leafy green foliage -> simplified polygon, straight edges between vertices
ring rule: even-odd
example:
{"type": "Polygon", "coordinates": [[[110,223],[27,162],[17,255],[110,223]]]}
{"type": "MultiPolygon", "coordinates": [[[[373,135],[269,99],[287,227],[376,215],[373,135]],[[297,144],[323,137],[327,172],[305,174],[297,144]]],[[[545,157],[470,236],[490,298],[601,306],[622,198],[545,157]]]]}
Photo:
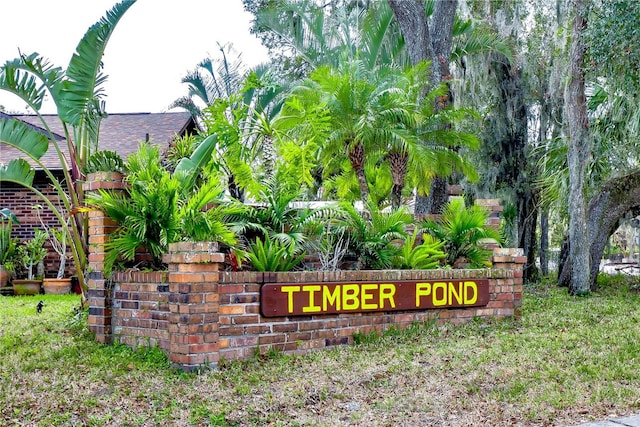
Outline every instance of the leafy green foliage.
{"type": "Polygon", "coordinates": [[[163,159],[168,170],[173,171],[177,165],[182,159],[191,157],[195,149],[197,148],[201,141],[201,137],[196,135],[188,134],[177,138],[176,138],[171,142],[163,159]]]}
{"type": "Polygon", "coordinates": [[[16,238],[12,238],[11,236],[13,224],[20,224],[15,214],[6,208],[0,209],[0,266],[2,264],[9,273],[13,273],[15,266],[15,260],[14,260],[19,240],[16,238]]]}
{"type": "Polygon", "coordinates": [[[46,242],[48,235],[47,233],[40,229],[35,229],[33,238],[25,241],[17,247],[18,256],[23,268],[27,273],[27,279],[32,280],[35,276],[34,269],[44,258],[47,254],[47,250],[44,246],[46,242]]]}
{"type": "Polygon", "coordinates": [[[49,145],[48,138],[42,133],[34,131],[23,122],[15,120],[10,120],[0,119],[0,143],[8,145],[16,148],[22,152],[27,153],[37,161],[48,151],[49,145]]]}
{"type": "MultiPolygon", "coordinates": [[[[229,194],[235,199],[244,200],[245,192],[252,195],[256,194],[260,175],[271,176],[275,160],[275,150],[274,141],[277,132],[273,125],[273,118],[281,108],[280,95],[282,86],[277,83],[268,66],[260,65],[248,71],[241,61],[239,53],[233,60],[235,52],[230,45],[220,46],[220,58],[206,58],[182,80],[189,86],[189,95],[178,99],[172,106],[187,109],[197,120],[204,141],[195,149],[205,154],[201,159],[206,159],[207,167],[218,174],[222,172],[227,178],[229,194]]],[[[191,157],[197,156],[196,152],[191,157]]]]}
{"type": "Polygon", "coordinates": [[[489,258],[492,252],[482,247],[482,240],[487,239],[493,239],[497,242],[501,242],[501,234],[496,230],[486,225],[486,221],[489,213],[480,206],[465,207],[463,199],[452,199],[445,207],[439,220],[435,221],[431,219],[425,220],[422,225],[425,231],[444,242],[443,250],[447,254],[446,261],[447,265],[454,265],[460,261],[469,262],[472,268],[486,267],[490,266],[489,258]]]}
{"type": "Polygon", "coordinates": [[[587,62],[596,74],[606,78],[610,82],[615,81],[627,90],[637,89],[640,79],[636,71],[640,66],[640,53],[637,48],[640,43],[640,33],[637,24],[640,20],[640,4],[634,0],[615,0],[595,3],[588,18],[589,23],[585,31],[585,42],[588,58],[587,62]]]}
{"type": "Polygon", "coordinates": [[[338,225],[338,230],[345,230],[345,235],[349,237],[350,250],[357,258],[360,269],[386,269],[391,267],[398,250],[394,244],[394,240],[404,240],[407,235],[405,227],[412,222],[412,218],[405,208],[392,209],[388,212],[382,211],[375,203],[369,202],[361,213],[353,205],[343,202],[340,206],[344,214],[344,218],[338,225]]]}
{"type": "Polygon", "coordinates": [[[423,243],[416,244],[418,233],[416,228],[412,235],[408,236],[403,244],[399,249],[397,254],[393,261],[393,267],[401,269],[433,269],[438,267],[446,255],[441,249],[445,243],[439,241],[427,234],[422,235],[423,243]]]}
{"type": "Polygon", "coordinates": [[[266,272],[285,271],[289,271],[302,262],[306,252],[297,253],[294,243],[284,243],[278,240],[272,240],[267,238],[263,241],[258,237],[250,246],[247,251],[247,255],[253,267],[257,271],[266,272]]]}
{"type": "Polygon", "coordinates": [[[92,154],[89,158],[83,170],[85,174],[99,172],[114,172],[125,173],[125,167],[123,159],[116,152],[108,150],[99,150],[92,154]]]}
{"type": "MultiPolygon", "coordinates": [[[[226,205],[218,203],[223,191],[219,181],[213,177],[194,190],[190,190],[182,184],[184,176],[177,174],[172,175],[160,166],[160,157],[158,149],[147,144],[141,144],[139,151],[128,157],[126,167],[129,172],[127,179],[130,185],[126,194],[103,190],[89,199],[89,203],[96,206],[120,224],[106,247],[108,251],[105,262],[105,271],[110,272],[117,260],[131,261],[135,258],[136,250],[144,247],[153,259],[153,268],[162,267],[162,255],[166,252],[168,244],[183,239],[217,241],[232,245],[236,242],[234,234],[224,223],[224,218],[229,212],[226,205]]],[[[190,172],[197,175],[200,171],[196,169],[190,172]]]]}
{"type": "MultiPolygon", "coordinates": [[[[106,116],[103,85],[107,77],[103,73],[103,56],[109,39],[117,24],[135,0],[123,0],[106,12],[105,16],[88,29],[79,42],[66,70],[54,66],[37,53],[26,55],[22,54],[17,58],[7,62],[0,69],[0,90],[15,94],[37,114],[47,134],[29,128],[22,138],[6,137],[7,124],[0,124],[0,144],[13,145],[40,166],[51,182],[66,212],[75,212],[72,208],[83,205],[82,192],[76,191],[75,181],[81,177],[81,172],[91,152],[97,149],[100,121],[106,116]],[[60,120],[70,156],[66,157],[61,149],[59,138],[53,134],[41,114],[41,108],[44,100],[48,95],[57,106],[57,115],[60,120]],[[47,150],[49,141],[53,147],[61,165],[69,165],[71,170],[62,166],[63,180],[53,175],[51,171],[38,161],[47,150]]],[[[15,159],[0,168],[0,181],[9,181],[23,186],[36,194],[54,213],[68,237],[81,288],[86,289],[84,274],[87,262],[86,251],[81,217],[77,216],[68,224],[62,214],[51,202],[49,198],[31,186],[34,171],[24,167],[29,165],[24,159],[15,159]]]]}
{"type": "Polygon", "coordinates": [[[312,209],[297,205],[296,201],[300,193],[300,188],[293,188],[289,185],[276,179],[268,179],[258,194],[257,205],[247,205],[246,209],[230,216],[229,221],[233,223],[233,227],[238,235],[242,235],[247,243],[258,237],[264,240],[276,240],[285,245],[293,245],[297,253],[304,249],[309,235],[313,235],[318,229],[318,222],[332,211],[331,207],[312,209]]]}

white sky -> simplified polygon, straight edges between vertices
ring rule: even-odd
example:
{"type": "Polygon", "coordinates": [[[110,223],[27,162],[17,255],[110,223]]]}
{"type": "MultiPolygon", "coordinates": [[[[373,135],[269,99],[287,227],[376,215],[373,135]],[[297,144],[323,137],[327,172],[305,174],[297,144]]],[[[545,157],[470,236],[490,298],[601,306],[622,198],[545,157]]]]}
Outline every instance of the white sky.
{"type": "MultiPolygon", "coordinates": [[[[180,82],[181,78],[207,56],[218,57],[218,43],[232,42],[235,49],[241,53],[244,63],[250,66],[267,60],[267,51],[249,31],[252,15],[244,11],[241,0],[138,0],[123,16],[110,39],[103,59],[105,72],[109,77],[105,86],[107,112],[113,113],[166,111],[172,101],[187,93],[187,86],[180,82]]],[[[101,18],[118,0],[0,0],[0,65],[18,56],[18,47],[25,55],[36,51],[56,65],[65,69],[78,42],[90,26],[101,18]]],[[[11,110],[25,111],[25,105],[19,98],[5,91],[0,91],[0,104],[11,110]]],[[[48,105],[43,112],[54,113],[53,105],[48,105]]]]}

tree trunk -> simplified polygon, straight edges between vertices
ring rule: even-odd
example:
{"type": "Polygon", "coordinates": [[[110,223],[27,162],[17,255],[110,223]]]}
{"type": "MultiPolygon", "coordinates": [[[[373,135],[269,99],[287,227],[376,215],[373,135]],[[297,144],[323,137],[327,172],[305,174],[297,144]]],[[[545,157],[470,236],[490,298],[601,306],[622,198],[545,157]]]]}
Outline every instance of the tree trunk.
{"type": "Polygon", "coordinates": [[[589,140],[583,65],[586,51],[581,34],[586,27],[585,0],[573,0],[573,9],[574,19],[572,27],[572,42],[569,63],[569,83],[565,94],[565,98],[569,135],[568,156],[569,182],[569,261],[571,268],[571,278],[569,286],[569,292],[574,295],[580,295],[590,291],[590,265],[589,248],[587,235],[586,204],[584,193],[584,182],[586,166],[589,156],[589,140]]]}
{"type": "Polygon", "coordinates": [[[528,117],[522,73],[521,69],[511,62],[503,55],[495,55],[492,63],[491,70],[495,76],[499,91],[499,96],[496,105],[494,140],[498,143],[493,145],[493,151],[490,155],[492,160],[498,167],[496,182],[505,188],[509,188],[516,201],[517,217],[518,247],[523,248],[527,261],[524,267],[524,278],[525,282],[536,280],[538,276],[538,271],[535,262],[536,258],[537,240],[536,236],[538,208],[537,210],[538,195],[534,190],[533,178],[535,174],[531,171],[535,168],[535,161],[529,162],[527,156],[528,146],[527,133],[528,117]]]}
{"type": "MultiPolygon", "coordinates": [[[[586,225],[587,233],[587,244],[586,251],[590,261],[589,280],[587,290],[594,291],[601,258],[608,240],[618,227],[622,218],[630,211],[634,216],[640,214],[640,170],[622,177],[614,179],[606,183],[600,193],[593,197],[588,206],[588,213],[586,225]]],[[[574,269],[568,259],[560,265],[559,285],[570,286],[573,282],[574,269]]]]}
{"type": "Polygon", "coordinates": [[[405,184],[405,180],[408,168],[408,153],[399,151],[395,149],[389,152],[388,156],[391,172],[393,184],[392,191],[392,206],[397,209],[401,206],[402,200],[402,191],[405,184]]]}
{"type": "MultiPolygon", "coordinates": [[[[431,18],[431,28],[427,20],[424,0],[387,0],[393,12],[404,38],[411,62],[415,65],[422,61],[431,61],[431,87],[451,78],[449,65],[451,56],[451,47],[454,21],[458,0],[440,0],[435,3],[435,9],[431,18]]],[[[447,185],[446,178],[436,177],[432,182],[430,194],[427,196],[416,194],[415,209],[415,214],[439,213],[447,200],[447,185]]],[[[446,100],[442,100],[446,106],[450,105],[452,100],[451,91],[446,100]]]]}
{"type": "Polygon", "coordinates": [[[448,200],[447,185],[447,179],[436,177],[432,180],[431,187],[429,196],[425,198],[426,206],[426,212],[418,212],[416,203],[416,213],[423,214],[421,213],[437,214],[441,214],[448,200]]]}
{"type": "Polygon", "coordinates": [[[537,245],[536,233],[537,223],[537,198],[533,190],[529,189],[518,195],[518,247],[524,249],[524,253],[527,259],[523,272],[523,279],[526,283],[538,280],[539,274],[535,261],[535,257],[537,245]]]}
{"type": "Polygon", "coordinates": [[[387,0],[392,9],[404,38],[406,47],[412,64],[416,65],[422,61],[427,61],[432,60],[434,54],[428,22],[426,18],[426,12],[424,0],[387,0]]]}
{"type": "Polygon", "coordinates": [[[264,135],[263,144],[263,164],[265,177],[268,179],[272,178],[274,174],[276,159],[276,152],[272,135],[264,135]]]}
{"type": "Polygon", "coordinates": [[[366,204],[369,197],[369,189],[364,169],[365,157],[365,149],[361,141],[352,146],[348,154],[349,159],[358,181],[362,201],[366,204]]]}
{"type": "Polygon", "coordinates": [[[549,240],[548,208],[544,208],[540,216],[540,256],[539,254],[540,262],[541,272],[543,276],[549,275],[549,262],[548,258],[549,240]]]}

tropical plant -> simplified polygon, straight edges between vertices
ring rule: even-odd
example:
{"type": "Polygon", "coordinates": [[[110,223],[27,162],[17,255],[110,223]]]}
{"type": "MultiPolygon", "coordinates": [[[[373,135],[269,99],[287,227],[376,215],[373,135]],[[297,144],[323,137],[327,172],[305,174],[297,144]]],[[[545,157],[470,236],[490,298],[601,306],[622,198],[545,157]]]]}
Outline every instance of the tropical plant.
{"type": "Polygon", "coordinates": [[[222,45],[218,44],[220,58],[206,58],[197,64],[196,68],[189,72],[181,79],[188,87],[188,94],[179,98],[172,103],[168,108],[182,108],[189,112],[196,121],[202,132],[207,128],[203,123],[203,108],[213,105],[216,99],[226,99],[240,92],[246,72],[246,68],[241,59],[241,55],[235,50],[231,44],[222,45]]]}
{"type": "Polygon", "coordinates": [[[21,185],[33,192],[52,210],[68,238],[81,287],[84,293],[86,288],[84,273],[87,262],[86,245],[83,234],[83,216],[79,215],[83,197],[74,183],[81,177],[81,171],[90,155],[98,146],[100,121],[105,115],[104,92],[102,86],[107,78],[102,72],[102,60],[108,41],[121,17],[134,4],[136,0],[125,0],[115,5],[100,21],[90,27],[78,44],[66,70],[53,66],[39,54],[22,55],[16,59],[5,63],[0,70],[0,89],[15,94],[40,117],[46,136],[16,120],[0,120],[0,143],[15,147],[44,171],[64,206],[65,211],[76,214],[68,227],[66,220],[49,198],[33,187],[34,170],[25,159],[15,159],[0,168],[0,180],[21,185]],[[62,123],[69,156],[67,158],[40,112],[45,97],[50,97],[56,105],[58,117],[62,123]],[[50,148],[50,143],[57,155],[64,175],[61,181],[42,163],[41,158],[50,148]]]}
{"type": "MultiPolygon", "coordinates": [[[[33,208],[40,223],[50,242],[52,247],[59,257],[59,263],[56,278],[60,279],[64,278],[65,268],[66,270],[67,252],[67,237],[62,228],[56,228],[52,227],[44,221],[41,214],[43,207],[37,203],[33,208]]],[[[67,226],[71,219],[61,207],[61,212],[66,219],[67,217],[67,226]]]]}
{"type": "Polygon", "coordinates": [[[397,254],[393,260],[393,267],[400,269],[433,269],[438,267],[446,255],[441,249],[444,243],[427,234],[422,234],[422,243],[416,244],[419,231],[415,228],[413,234],[408,236],[403,244],[399,249],[397,254]]]}
{"type": "Polygon", "coordinates": [[[312,241],[312,248],[313,253],[317,254],[321,270],[335,271],[339,269],[343,260],[347,254],[349,249],[349,239],[344,228],[340,229],[336,225],[336,221],[326,221],[323,227],[323,231],[312,241]]]}
{"type": "Polygon", "coordinates": [[[407,235],[406,226],[412,223],[412,218],[405,208],[392,209],[386,212],[370,201],[362,211],[358,211],[354,206],[348,203],[340,204],[344,217],[338,226],[338,230],[343,229],[349,238],[350,246],[350,252],[357,257],[357,266],[361,269],[387,269],[393,265],[393,260],[399,249],[394,245],[394,241],[404,241],[407,235]]]}
{"type": "Polygon", "coordinates": [[[228,217],[228,219],[237,235],[242,236],[246,243],[258,238],[265,240],[276,240],[286,246],[292,245],[296,253],[306,249],[308,237],[319,232],[319,223],[334,211],[334,207],[330,206],[314,209],[304,206],[304,202],[296,203],[301,188],[294,188],[285,182],[273,178],[266,180],[258,195],[257,203],[253,205],[247,205],[246,209],[228,217]]]}
{"type": "Polygon", "coordinates": [[[135,259],[136,250],[143,248],[152,256],[152,268],[162,268],[162,255],[166,252],[168,244],[185,239],[197,240],[218,241],[230,245],[236,244],[234,234],[223,222],[224,217],[230,213],[235,214],[238,210],[231,210],[219,200],[223,193],[218,177],[212,177],[198,188],[191,184],[195,182],[189,177],[200,173],[200,169],[195,168],[188,172],[185,168],[171,174],[160,166],[160,155],[157,147],[142,143],[138,151],[127,158],[126,166],[128,173],[126,179],[129,184],[128,192],[124,193],[101,190],[96,194],[89,197],[88,203],[98,208],[119,224],[106,247],[105,271],[109,273],[117,261],[128,262],[135,259]]]}
{"type": "Polygon", "coordinates": [[[310,78],[306,80],[293,91],[303,104],[312,105],[323,105],[330,119],[330,131],[326,143],[320,147],[320,157],[326,170],[331,171],[331,166],[339,159],[348,158],[353,172],[357,178],[362,201],[367,201],[370,191],[364,167],[368,152],[378,149],[393,141],[406,145],[412,144],[411,133],[406,132],[415,124],[413,112],[408,104],[403,103],[404,99],[395,93],[402,89],[395,84],[398,82],[396,70],[389,68],[368,69],[366,63],[360,59],[342,63],[337,69],[326,66],[320,67],[311,73],[310,78]]]}
{"type": "Polygon", "coordinates": [[[403,70],[393,66],[376,66],[372,70],[364,60],[354,60],[333,68],[325,66],[317,68],[308,79],[294,89],[294,99],[304,106],[322,106],[322,115],[328,119],[330,131],[320,128],[327,140],[318,146],[318,156],[324,170],[324,175],[335,183],[340,182],[343,190],[346,183],[356,182],[360,199],[365,200],[371,195],[378,172],[373,175],[370,171],[376,169],[390,175],[390,185],[386,196],[397,209],[402,203],[402,196],[411,193],[407,188],[416,188],[420,194],[425,194],[433,177],[459,171],[472,181],[478,178],[474,166],[458,152],[461,147],[477,148],[480,142],[475,135],[444,126],[443,123],[459,122],[476,115],[468,110],[451,108],[436,110],[434,106],[439,98],[447,94],[446,85],[438,86],[425,95],[422,90],[428,69],[426,62],[403,70]]]}
{"type": "Polygon", "coordinates": [[[267,237],[263,242],[261,238],[257,238],[250,246],[247,251],[247,255],[254,269],[261,272],[289,271],[302,262],[306,252],[297,252],[294,243],[287,244],[277,240],[271,240],[267,237]]]}
{"type": "Polygon", "coordinates": [[[0,209],[0,264],[9,274],[13,274],[15,270],[15,258],[19,239],[11,237],[12,229],[13,224],[20,224],[15,214],[14,214],[7,208],[0,209]]]}
{"type": "Polygon", "coordinates": [[[490,258],[492,251],[483,247],[482,243],[486,239],[493,239],[496,243],[501,241],[501,235],[498,230],[486,225],[489,214],[486,210],[476,205],[467,208],[461,198],[457,198],[450,201],[445,207],[439,219],[435,220],[428,218],[421,224],[422,229],[444,243],[443,250],[447,255],[446,260],[447,265],[455,266],[459,263],[469,263],[472,268],[477,268],[490,266],[490,258]]]}
{"type": "Polygon", "coordinates": [[[3,265],[11,256],[15,248],[14,243],[11,237],[12,229],[13,224],[19,224],[17,217],[7,208],[0,209],[0,265],[3,265]]]}
{"type": "Polygon", "coordinates": [[[34,270],[40,262],[42,262],[47,254],[47,250],[44,246],[48,236],[46,232],[40,229],[35,229],[33,238],[25,241],[20,245],[18,247],[18,255],[21,263],[27,273],[27,279],[32,281],[35,277],[34,270]]]}
{"type": "Polygon", "coordinates": [[[98,150],[89,157],[83,170],[85,174],[100,172],[112,172],[125,173],[125,168],[124,161],[120,155],[113,151],[107,150],[98,150]]]}
{"type": "Polygon", "coordinates": [[[327,7],[313,0],[291,1],[279,2],[275,5],[258,1],[244,0],[246,8],[256,15],[253,30],[269,49],[271,58],[280,70],[296,79],[302,77],[312,70],[323,65],[338,66],[339,63],[356,58],[364,59],[371,68],[376,65],[395,63],[403,66],[409,64],[403,41],[388,2],[352,2],[337,4],[327,7]]]}
{"type": "Polygon", "coordinates": [[[216,139],[208,139],[202,142],[196,141],[197,145],[212,145],[210,152],[213,169],[221,171],[227,176],[229,192],[233,198],[244,201],[245,191],[255,192],[260,171],[267,177],[272,176],[275,163],[275,143],[276,131],[273,125],[273,119],[281,108],[280,95],[282,89],[281,85],[274,83],[275,79],[268,65],[260,65],[250,70],[246,70],[238,53],[233,60],[234,51],[230,45],[220,46],[221,57],[216,59],[208,58],[202,61],[195,70],[189,73],[183,80],[189,87],[189,94],[175,101],[171,106],[186,109],[198,121],[201,137],[215,135],[216,139]]]}

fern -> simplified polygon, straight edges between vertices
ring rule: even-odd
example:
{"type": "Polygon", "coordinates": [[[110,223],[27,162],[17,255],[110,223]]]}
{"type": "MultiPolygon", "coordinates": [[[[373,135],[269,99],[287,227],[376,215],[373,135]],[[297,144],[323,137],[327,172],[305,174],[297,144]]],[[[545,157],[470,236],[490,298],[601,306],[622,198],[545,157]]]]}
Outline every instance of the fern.
{"type": "Polygon", "coordinates": [[[297,255],[293,244],[288,245],[276,240],[265,239],[264,242],[258,237],[250,246],[247,255],[253,266],[256,271],[264,272],[289,271],[301,263],[305,255],[305,251],[297,255]]]}
{"type": "Polygon", "coordinates": [[[439,267],[441,260],[447,256],[441,249],[444,245],[444,242],[441,242],[427,234],[423,235],[423,244],[416,245],[418,230],[416,229],[411,236],[407,237],[403,246],[399,250],[398,254],[394,259],[394,267],[401,269],[433,269],[439,267]]]}
{"type": "Polygon", "coordinates": [[[351,204],[345,203],[341,204],[345,217],[339,227],[345,230],[351,244],[350,251],[356,255],[361,269],[386,269],[391,267],[398,251],[397,247],[392,243],[396,240],[404,240],[407,234],[405,230],[406,226],[412,222],[411,216],[404,208],[394,209],[389,212],[383,212],[373,203],[369,202],[363,212],[358,212],[351,204]]]}
{"type": "Polygon", "coordinates": [[[489,258],[492,252],[482,247],[481,243],[483,239],[493,239],[497,242],[501,241],[502,237],[499,231],[486,225],[486,221],[489,215],[487,211],[479,206],[465,207],[463,199],[455,199],[446,204],[440,219],[436,221],[428,219],[422,224],[426,232],[444,242],[444,250],[447,254],[446,263],[453,266],[457,261],[467,260],[472,268],[486,267],[490,266],[489,258]]]}

